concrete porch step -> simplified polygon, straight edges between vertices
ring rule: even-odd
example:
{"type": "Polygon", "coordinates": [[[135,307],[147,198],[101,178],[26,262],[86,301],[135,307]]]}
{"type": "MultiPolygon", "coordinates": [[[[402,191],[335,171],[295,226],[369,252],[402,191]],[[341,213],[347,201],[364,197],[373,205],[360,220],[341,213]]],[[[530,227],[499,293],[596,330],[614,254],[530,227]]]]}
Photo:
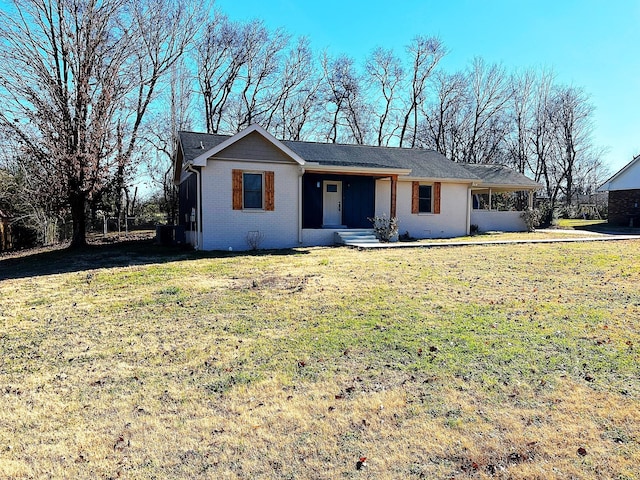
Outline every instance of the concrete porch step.
{"type": "Polygon", "coordinates": [[[342,245],[353,245],[366,243],[371,244],[375,244],[380,243],[374,233],[373,229],[351,229],[347,230],[340,230],[335,232],[335,243],[342,245]]]}

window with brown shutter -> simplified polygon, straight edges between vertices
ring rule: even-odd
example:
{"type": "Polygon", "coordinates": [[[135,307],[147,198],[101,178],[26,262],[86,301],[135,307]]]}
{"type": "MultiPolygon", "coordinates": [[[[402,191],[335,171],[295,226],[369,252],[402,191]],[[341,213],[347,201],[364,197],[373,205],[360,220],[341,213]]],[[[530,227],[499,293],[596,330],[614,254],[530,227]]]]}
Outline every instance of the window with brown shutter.
{"type": "Polygon", "coordinates": [[[243,189],[242,180],[242,171],[233,169],[232,172],[232,206],[233,210],[241,210],[243,206],[242,189],[243,189]]]}
{"type": "Polygon", "coordinates": [[[433,195],[434,199],[433,200],[433,213],[436,214],[440,214],[441,192],[441,183],[439,182],[435,182],[434,184],[433,195]]]}
{"type": "Polygon", "coordinates": [[[412,204],[411,211],[413,214],[426,213],[440,214],[441,182],[436,182],[432,185],[428,184],[420,184],[420,182],[412,182],[412,204]]]}
{"type": "Polygon", "coordinates": [[[416,214],[419,213],[419,182],[415,181],[413,182],[412,183],[412,205],[411,210],[412,214],[416,214]]]}
{"type": "Polygon", "coordinates": [[[232,206],[233,210],[258,210],[273,211],[275,208],[274,175],[273,171],[258,172],[238,170],[234,169],[232,172],[232,206]]]}
{"type": "Polygon", "coordinates": [[[274,171],[265,171],[264,174],[265,198],[264,203],[264,209],[268,211],[273,211],[275,207],[274,182],[274,171]]]}

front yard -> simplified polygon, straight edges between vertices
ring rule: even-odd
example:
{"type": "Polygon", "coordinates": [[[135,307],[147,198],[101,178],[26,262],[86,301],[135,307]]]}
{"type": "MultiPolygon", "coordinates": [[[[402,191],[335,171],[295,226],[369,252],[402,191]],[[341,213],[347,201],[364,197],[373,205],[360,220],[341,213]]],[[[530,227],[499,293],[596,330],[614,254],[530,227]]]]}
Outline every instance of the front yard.
{"type": "Polygon", "coordinates": [[[42,252],[39,257],[0,260],[0,382],[0,478],[390,478],[534,478],[636,479],[640,457],[640,240],[594,243],[472,246],[455,248],[361,251],[344,248],[315,248],[279,252],[210,255],[131,246],[97,248],[84,252],[42,252]]]}

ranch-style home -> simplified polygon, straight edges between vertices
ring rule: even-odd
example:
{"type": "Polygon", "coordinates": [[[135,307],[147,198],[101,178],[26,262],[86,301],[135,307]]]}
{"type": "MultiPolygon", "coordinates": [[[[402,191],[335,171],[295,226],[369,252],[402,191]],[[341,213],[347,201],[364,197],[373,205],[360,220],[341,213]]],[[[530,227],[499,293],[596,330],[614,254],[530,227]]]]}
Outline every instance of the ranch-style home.
{"type": "Polygon", "coordinates": [[[179,223],[184,227],[187,242],[202,250],[245,250],[253,248],[285,248],[355,242],[371,234],[371,217],[384,215],[398,218],[399,232],[418,239],[454,237],[469,234],[472,224],[481,230],[523,231],[526,227],[518,211],[497,211],[492,197],[501,192],[526,191],[531,205],[533,192],[540,188],[539,184],[508,168],[495,165],[472,165],[455,163],[433,150],[334,144],[278,140],[257,124],[231,136],[180,131],[174,158],[175,183],[179,186],[179,223]]]}
{"type": "Polygon", "coordinates": [[[640,155],[639,155],[617,172],[602,185],[598,190],[601,191],[608,191],[608,223],[612,225],[635,227],[640,227],[640,155]]]}

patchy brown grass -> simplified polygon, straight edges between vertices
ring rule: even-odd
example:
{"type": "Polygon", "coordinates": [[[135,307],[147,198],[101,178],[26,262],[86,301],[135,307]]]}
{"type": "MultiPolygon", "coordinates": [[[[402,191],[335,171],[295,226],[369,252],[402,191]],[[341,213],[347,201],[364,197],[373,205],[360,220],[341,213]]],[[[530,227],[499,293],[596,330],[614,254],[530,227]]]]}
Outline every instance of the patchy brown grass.
{"type": "Polygon", "coordinates": [[[640,460],[640,293],[638,289],[640,241],[621,241],[608,243],[497,246],[371,251],[320,248],[249,255],[176,255],[148,247],[64,252],[73,268],[48,270],[43,260],[63,261],[57,252],[37,257],[38,269],[27,256],[0,285],[0,478],[457,478],[538,478],[637,479],[640,460]]]}

